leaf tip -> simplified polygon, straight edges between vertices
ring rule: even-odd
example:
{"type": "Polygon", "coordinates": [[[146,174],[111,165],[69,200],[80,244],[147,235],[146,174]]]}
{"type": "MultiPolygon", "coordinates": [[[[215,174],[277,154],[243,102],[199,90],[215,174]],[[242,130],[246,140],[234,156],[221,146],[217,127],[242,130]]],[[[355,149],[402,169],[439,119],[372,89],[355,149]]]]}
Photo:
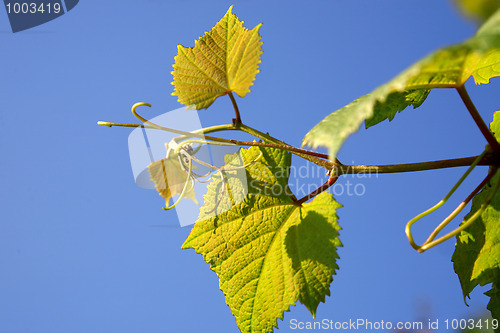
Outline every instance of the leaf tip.
{"type": "Polygon", "coordinates": [[[188,249],[192,248],[189,244],[189,239],[186,239],[182,245],[181,244],[181,249],[185,250],[188,249]]]}

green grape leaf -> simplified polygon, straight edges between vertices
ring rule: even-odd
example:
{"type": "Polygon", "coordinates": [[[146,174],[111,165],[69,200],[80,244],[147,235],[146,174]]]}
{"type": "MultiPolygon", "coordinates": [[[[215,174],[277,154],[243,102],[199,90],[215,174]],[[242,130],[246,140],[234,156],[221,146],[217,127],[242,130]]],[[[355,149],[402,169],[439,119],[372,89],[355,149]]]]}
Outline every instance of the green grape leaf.
{"type": "Polygon", "coordinates": [[[500,112],[498,111],[496,111],[493,116],[493,120],[490,124],[490,131],[494,134],[495,138],[499,141],[500,135],[500,112]]]}
{"type": "MultiPolygon", "coordinates": [[[[488,308],[492,313],[493,317],[500,320],[500,303],[499,299],[500,273],[500,228],[497,227],[500,222],[500,194],[497,192],[490,204],[478,219],[469,227],[457,236],[457,242],[455,251],[452,257],[454,264],[454,269],[460,280],[464,297],[468,296],[477,285],[483,286],[492,282],[494,287],[486,294],[491,297],[488,308]]],[[[481,192],[474,197],[472,205],[471,211],[465,218],[469,217],[480,208],[485,199],[489,196],[493,188],[486,186],[481,192]]],[[[493,179],[492,182],[496,181],[500,175],[497,174],[493,179]]]]}
{"type": "Polygon", "coordinates": [[[475,36],[460,44],[450,46],[436,51],[411,66],[392,80],[376,89],[372,93],[362,96],[346,106],[330,114],[307,133],[303,141],[303,145],[308,145],[314,148],[321,147],[327,147],[331,159],[335,158],[342,145],[349,136],[358,130],[364,120],[366,129],[386,119],[392,120],[397,112],[404,110],[407,106],[411,105],[415,108],[419,107],[426,99],[431,89],[438,88],[456,88],[462,85],[472,76],[477,84],[487,84],[491,78],[500,76],[500,11],[497,11],[478,31],[475,36]]]}
{"type": "MultiPolygon", "coordinates": [[[[493,317],[500,320],[500,229],[498,226],[500,222],[500,190],[494,196],[490,204],[476,221],[469,227],[457,235],[457,242],[455,251],[452,257],[454,264],[454,269],[460,280],[464,297],[467,297],[477,285],[483,286],[493,282],[492,289],[485,294],[491,297],[488,308],[492,313],[493,317]]],[[[464,218],[467,219],[479,209],[490,195],[494,188],[486,185],[481,192],[474,197],[470,213],[464,218]]],[[[495,130],[500,128],[500,112],[496,112],[493,121],[490,125],[491,130],[495,130]]],[[[492,184],[496,182],[500,176],[498,173],[491,180],[492,184]]],[[[498,141],[500,137],[500,130],[494,133],[498,141]]]]}
{"type": "MultiPolygon", "coordinates": [[[[492,317],[499,320],[500,322],[500,285],[497,278],[497,281],[492,283],[492,289],[484,294],[490,297],[490,302],[489,302],[487,307],[490,311],[492,315],[492,317]]],[[[495,331],[496,333],[500,332],[500,327],[498,327],[495,331]]]]}
{"type": "Polygon", "coordinates": [[[172,72],[174,79],[172,83],[175,87],[172,95],[177,96],[180,103],[189,106],[194,105],[197,110],[209,107],[217,97],[233,92],[237,93],[240,97],[244,97],[250,91],[250,87],[259,71],[258,67],[262,52],[261,48],[262,42],[259,34],[260,24],[250,30],[245,29],[242,22],[232,12],[232,5],[225,15],[215,26],[196,41],[194,47],[185,47],[178,44],[178,54],[174,57],[175,61],[172,72]]]}
{"type": "Polygon", "coordinates": [[[500,0],[454,0],[455,3],[460,10],[463,14],[465,16],[479,23],[483,22],[489,18],[494,12],[500,8],[500,0]]]}
{"type": "Polygon", "coordinates": [[[186,189],[184,192],[184,197],[192,199],[196,203],[198,204],[195,195],[194,189],[192,185],[190,176],[179,160],[179,154],[174,153],[173,149],[169,149],[168,144],[166,145],[167,151],[167,157],[158,161],[152,162],[148,167],[149,174],[151,179],[154,183],[159,195],[165,199],[167,208],[169,205],[169,200],[175,195],[182,193],[186,182],[188,182],[186,189]]]}
{"type": "Polygon", "coordinates": [[[339,227],[335,210],[341,207],[327,191],[301,206],[297,205],[288,185],[289,169],[291,162],[291,154],[282,150],[259,147],[252,147],[241,151],[247,179],[248,191],[243,201],[233,206],[231,198],[245,191],[239,187],[238,178],[225,173],[226,183],[232,195],[220,197],[215,193],[224,185],[219,174],[210,185],[204,201],[209,205],[201,208],[199,218],[182,247],[191,248],[203,255],[205,261],[211,264],[210,268],[219,276],[221,289],[241,331],[246,332],[272,332],[277,325],[277,318],[283,319],[283,315],[298,299],[314,316],[319,302],[325,302],[325,295],[330,295],[329,288],[337,268],[337,247],[342,246],[338,237],[339,227]],[[224,212],[214,216],[210,214],[216,208],[224,212]]]}

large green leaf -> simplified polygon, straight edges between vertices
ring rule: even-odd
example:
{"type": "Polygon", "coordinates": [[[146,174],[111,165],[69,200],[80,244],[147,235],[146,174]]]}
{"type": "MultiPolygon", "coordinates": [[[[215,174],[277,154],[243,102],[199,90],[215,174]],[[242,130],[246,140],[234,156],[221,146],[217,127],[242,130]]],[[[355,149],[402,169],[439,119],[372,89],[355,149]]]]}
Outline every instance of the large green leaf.
{"type": "Polygon", "coordinates": [[[238,183],[238,178],[233,178],[228,172],[225,176],[231,195],[220,197],[217,193],[223,185],[219,174],[210,185],[205,200],[206,206],[201,209],[199,218],[182,248],[193,248],[204,257],[205,261],[211,264],[211,269],[219,275],[221,289],[225,295],[227,303],[236,319],[238,326],[242,332],[271,332],[277,324],[277,318],[283,319],[283,314],[298,300],[307,307],[314,316],[319,303],[324,301],[336,270],[338,257],[336,248],[341,246],[338,236],[339,227],[335,210],[340,206],[327,191],[302,206],[297,205],[288,187],[289,168],[291,160],[290,153],[281,150],[252,147],[241,152],[245,164],[255,161],[246,167],[248,192],[244,200],[235,206],[231,198],[245,192],[238,183]],[[220,209],[223,213],[212,216],[213,209],[220,209]]]}
{"type": "Polygon", "coordinates": [[[500,76],[500,11],[497,11],[478,31],[475,36],[460,44],[450,46],[434,52],[413,65],[389,82],[381,86],[369,94],[361,97],[344,107],[334,112],[325,118],[306,134],[302,144],[316,148],[321,146],[328,148],[331,160],[335,157],[347,137],[358,130],[364,120],[367,128],[387,119],[392,120],[397,112],[404,110],[407,106],[412,105],[416,108],[424,102],[431,88],[455,88],[461,86],[472,75],[477,84],[489,83],[490,78],[500,76]]]}
{"type": "Polygon", "coordinates": [[[174,69],[172,73],[174,77],[173,85],[175,89],[172,95],[178,96],[179,102],[185,105],[195,105],[196,109],[208,108],[217,98],[230,92],[235,92],[242,98],[248,93],[257,73],[261,54],[261,38],[258,32],[261,24],[250,30],[245,29],[242,22],[232,12],[232,5],[225,15],[215,26],[197,41],[194,47],[185,47],[178,44],[178,53],[175,57],[174,69]]]}
{"type": "MultiPolygon", "coordinates": [[[[492,283],[492,289],[484,294],[490,297],[490,302],[489,302],[487,307],[491,312],[493,318],[495,318],[500,321],[500,289],[499,278],[500,278],[497,274],[497,278],[496,281],[492,283]]],[[[500,327],[494,332],[500,332],[500,327]]]]}
{"type": "MultiPolygon", "coordinates": [[[[492,313],[493,317],[500,320],[500,226],[500,191],[495,194],[489,206],[484,211],[478,219],[468,228],[457,235],[457,242],[455,251],[452,258],[454,264],[454,268],[460,280],[464,297],[468,296],[473,289],[478,285],[483,286],[492,282],[492,289],[486,293],[491,299],[488,308],[492,313]]],[[[465,218],[467,219],[479,209],[490,195],[494,188],[487,185],[483,190],[474,197],[470,213],[465,218]]],[[[495,133],[497,141],[500,137],[500,112],[496,112],[490,127],[495,133]]],[[[495,183],[500,176],[498,173],[492,180],[491,183],[495,183]]]]}

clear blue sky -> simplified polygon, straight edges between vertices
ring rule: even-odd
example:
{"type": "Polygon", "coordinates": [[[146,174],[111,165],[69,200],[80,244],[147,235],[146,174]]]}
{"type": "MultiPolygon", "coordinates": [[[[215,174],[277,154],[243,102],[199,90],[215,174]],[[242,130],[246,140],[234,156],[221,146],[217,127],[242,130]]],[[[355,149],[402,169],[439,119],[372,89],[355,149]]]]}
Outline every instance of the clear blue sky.
{"type": "MultiPolygon", "coordinates": [[[[139,101],[150,102],[154,108],[143,111],[152,117],[179,107],[170,84],[172,65],[178,43],[189,46],[224,15],[232,1],[126,0],[122,1],[81,1],[71,12],[44,25],[12,35],[5,11],[0,8],[0,73],[2,80],[0,122],[1,179],[0,196],[0,332],[67,333],[237,332],[235,321],[219,288],[217,276],[195,251],[179,249],[191,227],[180,228],[175,213],[162,211],[163,200],[155,192],[135,186],[129,160],[127,142],[130,129],[97,127],[97,120],[135,122],[129,107],[139,101]]],[[[250,28],[263,21],[261,32],[264,43],[261,70],[249,96],[238,100],[244,122],[297,146],[306,132],[328,114],[387,81],[410,64],[436,48],[471,37],[476,27],[462,18],[449,1],[238,1],[233,10],[250,28]]],[[[345,206],[339,210],[343,248],[339,250],[340,269],[331,286],[332,296],[319,306],[316,319],[346,320],[364,318],[374,321],[410,321],[419,318],[471,318],[485,309],[488,298],[481,294],[489,288],[475,290],[467,308],[463,301],[460,286],[450,261],[454,240],[420,255],[411,249],[404,234],[404,223],[442,198],[465,170],[457,169],[374,177],[349,181],[365,185],[366,192],[362,197],[341,195],[336,199],[345,206]]],[[[478,155],[486,143],[454,91],[433,91],[421,109],[404,111],[394,120],[357,133],[349,139],[338,157],[345,163],[372,164],[411,162],[478,155]]],[[[488,123],[498,106],[498,79],[490,85],[476,87],[469,81],[470,94],[488,123]]],[[[219,99],[210,109],[199,112],[204,125],[226,124],[233,115],[229,99],[219,99]]],[[[313,320],[303,305],[297,304],[279,323],[279,332],[291,332],[290,319],[313,320]]],[[[444,210],[448,212],[472,189],[487,170],[478,169],[444,210]]],[[[421,240],[447,212],[428,218],[416,235],[421,240]]]]}

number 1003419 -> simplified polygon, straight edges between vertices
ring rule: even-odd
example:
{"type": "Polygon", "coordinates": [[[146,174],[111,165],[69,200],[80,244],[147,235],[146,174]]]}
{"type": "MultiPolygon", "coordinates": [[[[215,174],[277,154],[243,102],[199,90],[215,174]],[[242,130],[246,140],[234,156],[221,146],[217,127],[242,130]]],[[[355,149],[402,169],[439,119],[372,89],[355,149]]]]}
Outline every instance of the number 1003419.
{"type": "Polygon", "coordinates": [[[40,2],[42,3],[33,3],[35,2],[30,3],[24,2],[21,3],[15,2],[11,3],[6,3],[6,7],[8,14],[44,14],[42,13],[51,14],[56,14],[60,13],[62,9],[60,3],[49,3],[51,2],[46,3],[40,2]]]}
{"type": "Polygon", "coordinates": [[[447,330],[451,329],[456,330],[460,329],[461,330],[470,329],[468,330],[473,330],[477,329],[482,330],[483,328],[487,330],[491,329],[495,330],[499,328],[499,323],[498,319],[459,319],[461,320],[455,319],[447,319],[444,320],[447,330]]]}

